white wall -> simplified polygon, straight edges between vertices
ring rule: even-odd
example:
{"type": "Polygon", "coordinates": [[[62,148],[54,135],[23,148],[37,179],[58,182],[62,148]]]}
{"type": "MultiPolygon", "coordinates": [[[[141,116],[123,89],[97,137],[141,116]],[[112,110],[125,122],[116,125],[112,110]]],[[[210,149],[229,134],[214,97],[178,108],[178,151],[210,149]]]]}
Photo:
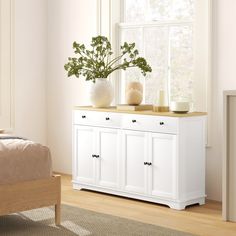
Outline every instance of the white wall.
{"type": "Polygon", "coordinates": [[[47,18],[47,0],[14,0],[14,32],[15,36],[14,43],[14,75],[15,91],[14,95],[15,105],[14,113],[15,117],[15,132],[20,135],[25,136],[31,139],[42,143],[46,143],[46,93],[45,89],[46,69],[46,54],[47,18]]]}
{"type": "MultiPolygon", "coordinates": [[[[73,105],[82,105],[88,103],[88,84],[81,80],[67,79],[63,66],[68,56],[72,54],[71,44],[75,40],[82,42],[88,42],[97,32],[96,0],[16,0],[15,11],[15,32],[16,36],[15,45],[16,55],[15,72],[15,86],[16,90],[15,99],[15,123],[17,133],[27,136],[37,141],[46,142],[46,125],[48,142],[53,154],[54,170],[71,174],[71,113],[73,105]],[[48,6],[48,32],[47,55],[46,52],[46,17],[48,6]],[[45,77],[47,60],[47,104],[45,107],[45,77]]],[[[222,91],[226,89],[236,89],[236,69],[235,64],[236,58],[236,33],[234,24],[236,20],[236,0],[213,0],[213,11],[214,15],[213,26],[213,70],[212,93],[212,122],[211,147],[207,151],[207,194],[209,199],[221,200],[221,159],[222,151],[221,147],[222,129],[222,91]]]]}
{"type": "Polygon", "coordinates": [[[221,200],[221,189],[222,175],[221,171],[222,167],[222,121],[223,117],[222,112],[223,112],[222,105],[222,97],[223,90],[236,90],[236,32],[235,28],[236,16],[236,0],[213,0],[213,69],[212,92],[212,119],[211,124],[213,128],[211,137],[212,139],[211,148],[209,148],[207,158],[207,190],[208,198],[217,200],[221,200]]]}
{"type": "Polygon", "coordinates": [[[48,121],[47,125],[48,137],[48,143],[52,153],[54,166],[54,170],[66,173],[71,173],[72,143],[71,139],[72,135],[72,109],[74,105],[81,105],[86,104],[88,94],[86,90],[88,83],[80,79],[68,79],[65,72],[64,67],[68,57],[73,55],[72,45],[73,41],[84,42],[90,42],[91,37],[97,34],[97,8],[95,0],[48,0],[48,65],[47,88],[47,107],[48,121]]]}
{"type": "MultiPolygon", "coordinates": [[[[95,1],[64,0],[56,1],[51,0],[49,3],[49,52],[48,97],[48,129],[49,145],[53,152],[55,169],[62,172],[71,173],[71,112],[72,106],[86,103],[85,84],[81,81],[67,80],[63,69],[63,65],[67,56],[71,54],[71,42],[76,39],[81,42],[87,42],[96,32],[96,8],[95,1]]],[[[222,91],[225,89],[236,89],[236,73],[235,69],[236,51],[236,33],[234,30],[234,23],[236,20],[236,0],[213,0],[213,70],[212,93],[212,122],[211,147],[207,151],[207,194],[209,199],[221,200],[221,156],[222,152],[221,148],[222,126],[222,91]]]]}

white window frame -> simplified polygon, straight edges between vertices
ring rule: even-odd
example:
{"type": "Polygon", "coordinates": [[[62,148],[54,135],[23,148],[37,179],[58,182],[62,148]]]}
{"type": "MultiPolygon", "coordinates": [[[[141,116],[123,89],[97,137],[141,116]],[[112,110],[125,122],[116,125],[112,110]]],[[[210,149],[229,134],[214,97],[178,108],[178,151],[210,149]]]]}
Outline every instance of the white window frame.
{"type": "MultiPolygon", "coordinates": [[[[169,28],[172,26],[180,25],[184,26],[191,25],[194,27],[195,34],[194,35],[194,58],[196,59],[195,68],[195,72],[194,85],[194,90],[193,95],[197,101],[195,109],[198,110],[207,111],[208,106],[206,101],[208,100],[207,95],[207,91],[202,91],[203,86],[205,89],[206,87],[203,83],[207,83],[208,85],[210,66],[211,66],[209,61],[210,57],[210,47],[211,47],[209,38],[211,37],[211,32],[209,32],[211,23],[210,16],[211,18],[211,0],[197,0],[195,4],[196,12],[196,20],[184,21],[168,21],[145,23],[122,23],[118,24],[119,31],[125,29],[138,28],[143,29],[153,27],[167,26],[169,28]],[[201,50],[195,46],[197,41],[199,46],[199,44],[206,46],[201,48],[201,50]],[[204,22],[204,29],[202,29],[203,25],[201,21],[202,19],[204,22]],[[203,32],[205,33],[203,39],[203,32]],[[202,12],[203,9],[206,12],[202,12]]],[[[167,103],[169,104],[170,100],[170,68],[170,63],[168,66],[168,78],[165,85],[168,96],[169,94],[167,103]]],[[[120,91],[120,102],[124,102],[124,89],[125,91],[124,84],[120,91]]],[[[124,0],[122,0],[123,4],[122,5],[124,10],[123,15],[123,21],[125,21],[125,7],[124,0]]],[[[119,36],[119,43],[122,42],[122,36],[120,31],[119,36]]],[[[121,73],[122,76],[124,73],[121,73]]]]}

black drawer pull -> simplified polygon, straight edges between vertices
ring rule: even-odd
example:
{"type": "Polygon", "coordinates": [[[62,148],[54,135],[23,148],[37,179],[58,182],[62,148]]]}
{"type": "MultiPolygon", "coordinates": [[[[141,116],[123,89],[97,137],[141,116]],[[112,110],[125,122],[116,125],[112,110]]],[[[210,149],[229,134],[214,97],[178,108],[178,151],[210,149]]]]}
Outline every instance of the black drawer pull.
{"type": "Polygon", "coordinates": [[[134,123],[138,122],[136,120],[132,120],[133,124],[134,123]]]}
{"type": "Polygon", "coordinates": [[[82,119],[85,119],[87,117],[84,115],[82,115],[82,119]]]}
{"type": "Polygon", "coordinates": [[[97,155],[93,154],[92,156],[93,158],[96,157],[94,158],[99,158],[99,155],[97,155]]]}
{"type": "Polygon", "coordinates": [[[144,166],[145,165],[151,166],[153,164],[150,162],[144,162],[144,166]]]}
{"type": "Polygon", "coordinates": [[[105,118],[107,121],[111,119],[108,117],[105,118]]]}
{"type": "Polygon", "coordinates": [[[164,122],[160,122],[160,125],[164,125],[164,122]]]}

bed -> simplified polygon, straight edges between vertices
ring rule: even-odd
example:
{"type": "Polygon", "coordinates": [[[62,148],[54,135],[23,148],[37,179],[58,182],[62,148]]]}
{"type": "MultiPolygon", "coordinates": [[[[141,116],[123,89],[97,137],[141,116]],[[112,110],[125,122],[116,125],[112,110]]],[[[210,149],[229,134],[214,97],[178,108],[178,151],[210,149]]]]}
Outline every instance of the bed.
{"type": "Polygon", "coordinates": [[[55,205],[55,221],[56,225],[60,225],[61,187],[61,180],[59,175],[52,175],[52,168],[50,152],[48,148],[44,146],[22,138],[10,135],[0,134],[0,215],[5,215],[38,208],[55,205]]]}

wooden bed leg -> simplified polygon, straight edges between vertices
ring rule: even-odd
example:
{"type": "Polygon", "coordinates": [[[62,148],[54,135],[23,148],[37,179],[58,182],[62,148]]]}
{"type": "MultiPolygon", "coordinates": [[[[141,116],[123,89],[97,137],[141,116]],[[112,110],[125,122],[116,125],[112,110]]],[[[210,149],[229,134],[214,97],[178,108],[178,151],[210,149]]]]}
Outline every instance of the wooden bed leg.
{"type": "Polygon", "coordinates": [[[56,225],[60,225],[61,223],[61,204],[56,204],[55,207],[55,223],[56,225]]]}
{"type": "Polygon", "coordinates": [[[56,178],[58,186],[57,184],[57,188],[58,192],[57,199],[55,206],[55,225],[59,226],[61,223],[61,176],[57,175],[54,175],[55,179],[56,178]]]}

